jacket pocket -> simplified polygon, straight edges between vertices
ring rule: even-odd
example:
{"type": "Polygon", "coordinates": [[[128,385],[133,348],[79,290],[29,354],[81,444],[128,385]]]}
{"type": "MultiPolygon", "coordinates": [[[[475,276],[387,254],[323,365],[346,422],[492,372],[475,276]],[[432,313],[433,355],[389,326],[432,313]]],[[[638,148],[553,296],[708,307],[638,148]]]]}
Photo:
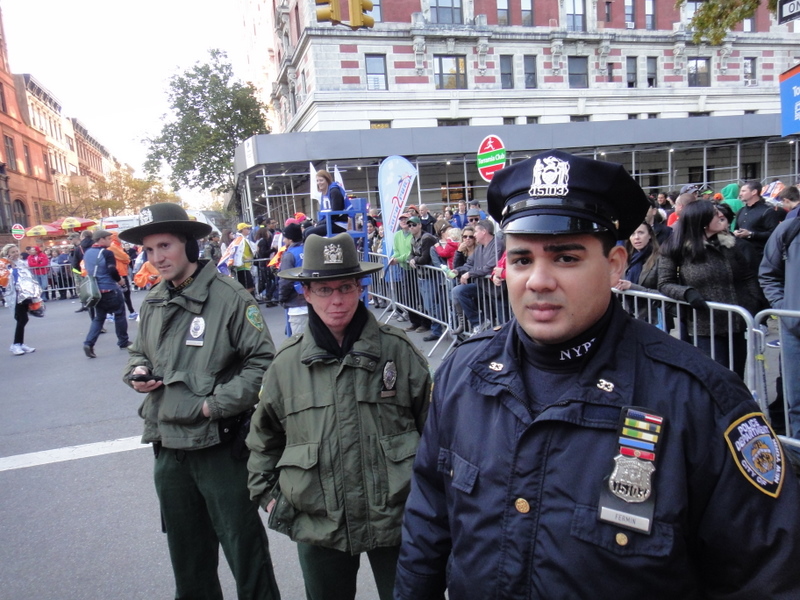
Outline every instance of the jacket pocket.
{"type": "Polygon", "coordinates": [[[410,430],[403,433],[381,437],[380,442],[386,460],[387,484],[387,506],[393,506],[403,504],[408,496],[410,489],[411,472],[419,443],[420,435],[416,430],[410,430]]]}
{"type": "Polygon", "coordinates": [[[455,488],[467,494],[471,494],[477,481],[479,470],[477,466],[472,464],[464,459],[454,452],[448,449],[440,448],[437,466],[437,470],[450,480],[450,485],[455,488]]]}
{"type": "Polygon", "coordinates": [[[205,419],[202,413],[202,404],[213,392],[215,381],[213,376],[203,373],[195,373],[183,371],[175,371],[164,375],[163,391],[161,396],[158,415],[159,420],[164,422],[182,424],[195,424],[205,419]]]}
{"type": "Polygon", "coordinates": [[[280,470],[279,483],[281,492],[291,505],[299,511],[312,515],[323,516],[327,515],[325,497],[318,467],[319,457],[319,443],[310,442],[302,444],[287,446],[276,466],[280,470]]]}
{"type": "Polygon", "coordinates": [[[657,521],[653,523],[650,534],[640,533],[598,520],[596,507],[577,505],[573,515],[570,532],[573,537],[600,547],[619,556],[636,556],[662,558],[671,554],[673,548],[674,538],[673,527],[668,523],[657,521]],[[619,533],[625,533],[624,544],[620,543],[617,537],[619,533]]]}

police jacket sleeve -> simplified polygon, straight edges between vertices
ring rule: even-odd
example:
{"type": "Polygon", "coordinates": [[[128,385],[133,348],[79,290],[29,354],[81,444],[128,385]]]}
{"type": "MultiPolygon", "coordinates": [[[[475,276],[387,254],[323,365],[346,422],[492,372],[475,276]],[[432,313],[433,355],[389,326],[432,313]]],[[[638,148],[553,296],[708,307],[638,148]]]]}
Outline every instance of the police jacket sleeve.
{"type": "Polygon", "coordinates": [[[412,473],[411,491],[407,501],[402,530],[402,540],[397,569],[394,596],[394,600],[432,600],[441,598],[446,586],[446,566],[451,547],[450,527],[444,488],[440,474],[437,469],[439,449],[437,404],[435,391],[412,473]]]}
{"type": "Polygon", "coordinates": [[[785,221],[772,234],[767,242],[759,270],[759,282],[767,299],[772,307],[780,309],[784,301],[785,278],[785,264],[780,246],[780,238],[789,222],[785,221]]]}
{"type": "Polygon", "coordinates": [[[286,442],[286,437],[280,417],[276,412],[271,400],[277,397],[279,392],[276,388],[277,382],[269,376],[268,371],[264,376],[259,403],[251,419],[251,426],[250,431],[246,439],[246,443],[251,452],[248,461],[248,469],[249,473],[248,484],[251,499],[265,509],[274,495],[278,478],[278,474],[276,466],[284,450],[286,442]]]}
{"type": "MultiPolygon", "coordinates": [[[[230,377],[215,387],[212,395],[207,399],[212,420],[235,416],[253,407],[258,401],[258,392],[263,375],[270,365],[275,353],[275,349],[269,331],[261,318],[260,329],[249,317],[251,306],[258,310],[258,306],[250,295],[250,302],[247,306],[243,303],[239,309],[231,311],[228,331],[238,350],[238,360],[234,360],[229,367],[232,371],[230,377]]],[[[243,289],[241,293],[248,294],[243,289]]]]}
{"type": "MultiPolygon", "coordinates": [[[[755,405],[742,389],[742,402],[725,414],[708,415],[694,403],[696,424],[701,426],[705,423],[712,426],[696,430],[697,444],[705,435],[719,442],[708,445],[701,462],[693,465],[687,473],[689,487],[696,502],[688,517],[690,530],[696,532],[693,551],[699,559],[696,569],[702,578],[706,597],[724,599],[768,598],[772,600],[800,598],[800,573],[789,565],[797,565],[800,560],[800,488],[787,460],[782,461],[781,468],[788,470],[783,473],[782,484],[768,489],[758,482],[755,472],[748,475],[745,469],[760,464],[745,451],[738,450],[743,435],[736,431],[748,427],[748,420],[752,418],[764,423],[755,405]]],[[[724,404],[717,403],[717,411],[724,404]]]]}

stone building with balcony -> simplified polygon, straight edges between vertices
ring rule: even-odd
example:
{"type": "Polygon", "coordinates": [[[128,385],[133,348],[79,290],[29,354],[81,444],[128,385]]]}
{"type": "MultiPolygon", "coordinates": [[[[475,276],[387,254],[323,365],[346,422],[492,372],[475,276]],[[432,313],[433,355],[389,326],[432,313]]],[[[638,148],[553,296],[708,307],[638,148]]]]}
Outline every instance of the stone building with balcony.
{"type": "MultiPolygon", "coordinates": [[[[400,153],[421,163],[419,201],[446,204],[455,199],[448,191],[454,179],[460,195],[481,195],[474,161],[478,143],[485,134],[502,132],[512,159],[542,147],[542,140],[562,148],[623,162],[650,190],[670,188],[693,180],[715,184],[744,179],[797,178],[797,148],[792,139],[780,140],[779,75],[800,62],[800,41],[795,22],[780,26],[762,3],[753,17],[739,24],[719,46],[693,42],[689,23],[700,2],[688,1],[679,12],[670,0],[374,0],[374,28],[357,30],[318,22],[312,0],[241,0],[244,39],[248,47],[248,76],[270,108],[272,134],[253,141],[254,153],[239,152],[240,193],[252,200],[272,196],[274,206],[287,205],[307,188],[308,162],[348,169],[355,180],[344,184],[360,195],[374,195],[375,167],[382,157],[400,153]],[[403,129],[414,129],[425,142],[396,146],[403,129]],[[305,152],[298,151],[296,134],[311,134],[305,152]],[[355,132],[360,142],[351,148],[355,132]]],[[[342,20],[349,20],[346,3],[342,20]]]]}

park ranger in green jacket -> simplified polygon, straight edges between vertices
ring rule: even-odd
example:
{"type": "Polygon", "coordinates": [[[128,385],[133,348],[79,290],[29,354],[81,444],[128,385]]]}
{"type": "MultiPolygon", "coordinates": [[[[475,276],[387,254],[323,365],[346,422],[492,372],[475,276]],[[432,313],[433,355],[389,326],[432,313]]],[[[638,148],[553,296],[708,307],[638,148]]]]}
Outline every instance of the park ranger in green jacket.
{"type": "Polygon", "coordinates": [[[409,490],[411,469],[428,408],[431,385],[428,363],[399,329],[379,324],[360,299],[363,276],[382,268],[381,264],[359,262],[351,235],[343,233],[328,239],[313,235],[306,240],[303,266],[278,273],[280,277],[301,282],[309,310],[308,329],[286,341],[265,375],[247,443],[251,450],[249,462],[251,497],[269,512],[269,526],[296,541],[308,599],[353,600],[356,590],[356,575],[361,553],[368,554],[381,600],[388,600],[392,597],[403,510],[409,490]]]}
{"type": "Polygon", "coordinates": [[[256,505],[249,500],[247,488],[246,448],[236,434],[246,435],[246,420],[257,400],[259,384],[274,355],[274,346],[255,300],[235,280],[219,275],[213,263],[200,266],[197,240],[210,232],[209,225],[190,220],[184,210],[176,204],[164,203],[144,208],[140,213],[141,226],[122,232],[121,239],[144,247],[150,261],[162,274],[162,281],[152,289],[141,306],[139,330],[123,375],[127,383],[139,392],[147,394],[138,412],[145,422],[143,443],[153,443],[155,458],[154,477],[176,582],[176,598],[222,599],[217,570],[220,543],[236,580],[239,599],[279,599],[265,533],[256,505]]]}

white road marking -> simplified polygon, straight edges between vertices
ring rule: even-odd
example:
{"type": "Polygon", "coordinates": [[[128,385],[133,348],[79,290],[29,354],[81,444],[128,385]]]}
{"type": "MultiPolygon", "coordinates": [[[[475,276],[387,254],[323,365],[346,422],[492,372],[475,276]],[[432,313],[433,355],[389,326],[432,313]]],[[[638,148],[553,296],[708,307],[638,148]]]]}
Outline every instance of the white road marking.
{"type": "Polygon", "coordinates": [[[142,444],[140,436],[67,447],[0,458],[0,472],[73,460],[139,449],[150,448],[151,444],[142,444]]]}

